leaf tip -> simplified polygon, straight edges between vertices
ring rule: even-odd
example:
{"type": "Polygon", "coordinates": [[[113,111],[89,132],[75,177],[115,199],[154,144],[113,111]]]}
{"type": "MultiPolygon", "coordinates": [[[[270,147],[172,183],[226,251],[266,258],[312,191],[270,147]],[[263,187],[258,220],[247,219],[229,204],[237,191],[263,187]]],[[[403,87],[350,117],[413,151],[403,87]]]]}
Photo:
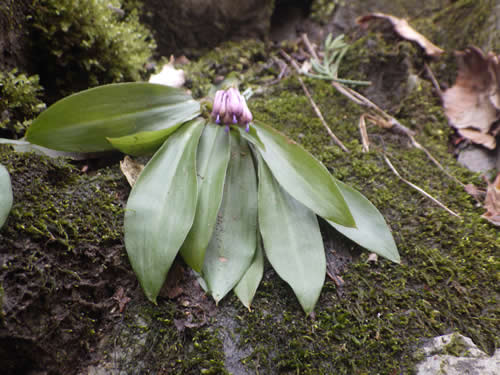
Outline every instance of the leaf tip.
{"type": "Polygon", "coordinates": [[[156,297],[151,296],[147,296],[148,300],[153,303],[153,304],[157,306],[158,305],[157,301],[157,297],[155,296],[156,297]]]}

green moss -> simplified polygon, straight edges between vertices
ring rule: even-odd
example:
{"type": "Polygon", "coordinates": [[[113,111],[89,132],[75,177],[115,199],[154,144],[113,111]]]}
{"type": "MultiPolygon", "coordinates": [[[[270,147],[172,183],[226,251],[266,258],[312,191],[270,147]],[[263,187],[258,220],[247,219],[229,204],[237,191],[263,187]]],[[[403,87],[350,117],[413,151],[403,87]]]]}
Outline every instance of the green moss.
{"type": "Polygon", "coordinates": [[[225,78],[231,73],[233,77],[247,84],[255,83],[255,79],[265,70],[264,62],[268,57],[268,50],[266,46],[263,42],[255,40],[249,40],[238,42],[228,42],[216,48],[199,60],[182,67],[186,72],[188,81],[185,85],[192,90],[193,96],[198,98],[207,94],[212,84],[225,78]]]}
{"type": "Polygon", "coordinates": [[[313,0],[311,7],[311,12],[310,17],[313,21],[318,22],[322,24],[326,24],[330,21],[332,16],[339,6],[344,6],[346,1],[336,0],[333,1],[329,0],[313,0]]]}
{"type": "Polygon", "coordinates": [[[452,335],[451,340],[448,344],[444,346],[442,350],[444,354],[452,355],[458,357],[462,357],[467,356],[468,352],[468,346],[467,344],[461,336],[457,334],[453,334],[455,335],[452,335]]]}
{"type": "MultiPolygon", "coordinates": [[[[216,329],[206,327],[202,324],[198,327],[192,329],[178,330],[175,325],[190,318],[197,319],[200,313],[204,314],[202,304],[198,304],[194,310],[174,303],[166,302],[154,307],[148,302],[144,301],[144,303],[136,304],[127,310],[123,323],[116,327],[116,335],[114,339],[122,348],[134,348],[127,353],[114,352],[109,354],[105,360],[110,360],[117,363],[121,371],[133,372],[141,368],[148,372],[159,372],[182,374],[229,374],[224,368],[224,355],[222,351],[222,344],[216,329]]],[[[114,343],[110,349],[117,348],[114,343]]]]}
{"type": "Polygon", "coordinates": [[[1,358],[11,358],[11,366],[24,366],[24,360],[35,362],[52,373],[70,373],[74,371],[75,363],[85,357],[89,347],[97,345],[114,303],[112,298],[117,284],[126,288],[133,273],[120,260],[124,255],[121,245],[123,214],[121,198],[130,190],[117,167],[101,169],[98,174],[84,174],[64,159],[52,159],[31,153],[15,153],[3,144],[0,148],[0,163],[6,166],[11,177],[14,203],[8,218],[0,233],[0,251],[2,255],[0,281],[9,304],[5,309],[3,321],[9,333],[9,339],[19,343],[20,336],[24,350],[30,355],[20,362],[18,358],[21,354],[11,346],[2,346],[0,353],[1,358]]]}
{"type": "MultiPolygon", "coordinates": [[[[376,263],[367,262],[368,253],[334,232],[324,232],[327,252],[346,250],[354,256],[341,274],[346,284],[340,289],[327,280],[312,319],[305,317],[292,291],[271,269],[267,270],[250,312],[240,306],[235,297],[226,297],[215,314],[236,310],[233,317],[241,348],[248,352],[241,364],[257,373],[310,374],[370,374],[413,373],[417,358],[412,354],[421,339],[456,331],[472,338],[479,347],[491,353],[500,344],[498,322],[498,230],[480,217],[482,211],[462,187],[435,167],[422,151],[412,148],[405,137],[372,125],[367,126],[372,150],[363,154],[359,137],[358,120],[364,110],[335,91],[328,82],[307,78],[305,82],[331,128],[351,151],[347,155],[333,143],[312,109],[296,78],[288,77],[269,85],[280,73],[268,61],[276,52],[258,41],[224,45],[187,67],[192,89],[197,97],[205,96],[212,81],[235,70],[244,85],[259,89],[249,104],[255,118],[275,127],[300,143],[327,166],[336,177],[358,189],[378,207],[393,230],[402,258],[402,265],[396,265],[381,259],[376,263]],[[399,180],[387,166],[381,154],[382,149],[404,177],[417,184],[459,214],[459,218],[453,216],[399,180]]],[[[72,252],[78,251],[77,242],[103,246],[107,238],[117,241],[120,235],[117,225],[122,213],[110,199],[117,180],[105,172],[102,177],[81,177],[76,169],[64,162],[29,156],[9,156],[0,160],[8,166],[14,180],[22,184],[6,230],[9,236],[20,235],[72,252]],[[85,207],[90,198],[99,209],[85,207]],[[61,212],[77,212],[71,218],[61,212]],[[33,172],[29,166],[39,163],[33,172]],[[76,196],[70,195],[74,185],[76,196]]],[[[421,51],[412,44],[375,30],[356,42],[348,53],[341,68],[341,77],[356,79],[385,78],[375,92],[366,89],[405,125],[417,132],[416,138],[460,181],[485,187],[479,176],[460,167],[446,148],[450,130],[430,84],[422,76],[409,85],[409,76],[421,73],[424,59],[421,51]]],[[[205,314],[204,307],[184,308],[183,303],[161,298],[157,307],[137,298],[127,306],[125,318],[118,327],[117,339],[110,347],[130,348],[140,340],[140,349],[123,357],[124,366],[139,365],[146,370],[174,373],[227,373],[224,349],[216,316],[207,318],[211,328],[205,326],[179,331],[175,321],[186,320],[190,313],[205,314]]],[[[67,279],[78,285],[78,276],[67,269],[67,279]]],[[[25,264],[27,268],[37,264],[36,257],[25,264]]]]}
{"type": "Polygon", "coordinates": [[[45,105],[40,99],[42,88],[39,84],[38,76],[28,76],[15,70],[7,72],[0,72],[0,96],[2,99],[0,102],[0,134],[4,137],[13,138],[17,138],[23,135],[26,129],[30,124],[32,119],[44,109],[45,105]]]}
{"type": "Polygon", "coordinates": [[[120,0],[106,1],[95,0],[75,2],[71,0],[33,0],[32,34],[34,50],[41,69],[40,73],[42,84],[58,97],[90,87],[112,82],[135,81],[144,79],[144,65],[151,56],[155,43],[148,29],[140,23],[137,10],[133,10],[126,15],[120,10],[121,4],[120,0]]]}
{"type": "Polygon", "coordinates": [[[500,45],[499,39],[500,31],[497,26],[494,9],[496,3],[492,0],[459,0],[438,12],[431,17],[421,18],[415,21],[415,25],[420,29],[425,30],[432,41],[449,51],[455,49],[462,50],[470,45],[475,45],[488,51],[492,50],[498,52],[500,45]]]}
{"type": "Polygon", "coordinates": [[[0,150],[0,161],[9,171],[13,185],[14,203],[7,222],[2,231],[5,236],[14,238],[26,236],[36,241],[60,244],[67,252],[73,252],[84,243],[100,244],[121,239],[121,220],[122,209],[116,202],[115,191],[121,178],[120,174],[116,176],[110,175],[104,171],[98,176],[80,175],[78,170],[63,159],[53,159],[29,153],[23,154],[13,153],[5,145],[0,150]],[[97,179],[107,183],[103,186],[93,183],[97,179]]]}
{"type": "MultiPolygon", "coordinates": [[[[456,330],[471,338],[483,349],[491,353],[500,344],[498,324],[497,261],[498,233],[495,228],[480,217],[482,211],[462,187],[432,164],[423,151],[411,147],[406,137],[372,125],[368,127],[372,151],[363,154],[359,137],[358,120],[364,110],[338,93],[325,81],[304,79],[330,127],[349,149],[349,154],[343,153],[331,140],[309,104],[296,78],[289,76],[248,102],[255,119],[267,123],[284,132],[322,161],[336,177],[358,189],[379,208],[393,230],[403,261],[403,265],[394,265],[382,259],[376,264],[367,263],[368,253],[363,251],[342,276],[346,284],[339,292],[331,282],[326,283],[312,321],[304,317],[293,294],[272,270],[268,270],[254,301],[252,313],[241,308],[237,313],[241,323],[237,331],[242,339],[240,345],[252,352],[243,361],[244,365],[260,373],[347,374],[364,374],[413,373],[416,359],[413,352],[420,339],[443,334],[456,330]],[[454,217],[397,178],[382,158],[382,149],[400,173],[461,215],[454,217]]],[[[419,76],[425,60],[422,52],[413,44],[393,37],[387,40],[387,33],[373,31],[355,43],[344,60],[340,76],[353,79],[384,78],[385,83],[365,90],[368,95],[372,94],[402,123],[415,131],[417,140],[428,149],[448,171],[464,183],[484,184],[477,175],[462,168],[448,151],[447,144],[450,130],[437,97],[433,93],[431,83],[419,76]]],[[[326,240],[332,236],[338,246],[350,249],[355,253],[360,250],[358,246],[334,235],[327,235],[326,240]]],[[[197,64],[202,67],[205,62],[203,58],[197,64]]],[[[259,77],[252,77],[253,82],[258,82],[259,77]]]]}

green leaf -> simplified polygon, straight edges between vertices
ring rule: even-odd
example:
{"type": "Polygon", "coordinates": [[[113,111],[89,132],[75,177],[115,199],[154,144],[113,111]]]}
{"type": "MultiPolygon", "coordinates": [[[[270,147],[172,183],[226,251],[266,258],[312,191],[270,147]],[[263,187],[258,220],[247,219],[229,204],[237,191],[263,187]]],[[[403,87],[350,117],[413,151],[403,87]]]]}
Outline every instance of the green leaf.
{"type": "Polygon", "coordinates": [[[369,200],[356,190],[338,180],[337,185],[342,193],[346,201],[357,224],[357,228],[350,228],[328,221],[332,226],[344,235],[365,248],[399,264],[400,262],[400,256],[394,240],[390,230],[381,214],[377,209],[369,200]]]}
{"type": "Polygon", "coordinates": [[[285,190],[296,199],[320,216],[348,227],[355,227],[355,222],[343,197],[327,169],[317,160],[300,146],[280,133],[268,126],[255,123],[251,125],[256,130],[245,133],[243,129],[238,128],[241,134],[255,144],[257,148],[271,170],[274,176],[285,190]]]}
{"type": "Polygon", "coordinates": [[[161,130],[142,132],[117,138],[107,138],[111,145],[115,148],[126,154],[137,156],[153,153],[161,146],[168,136],[180,127],[183,123],[179,123],[167,128],[161,130]]]}
{"type": "Polygon", "coordinates": [[[253,299],[260,283],[263,275],[264,267],[264,257],[260,237],[257,242],[257,246],[253,261],[241,279],[235,287],[234,290],[235,293],[244,306],[250,310],[250,306],[253,299]]]}
{"type": "Polygon", "coordinates": [[[221,204],[227,167],[229,162],[230,154],[230,138],[228,134],[224,132],[224,128],[220,126],[208,123],[205,127],[200,139],[197,156],[198,198],[194,223],[180,251],[186,263],[197,272],[201,272],[205,255],[206,249],[212,236],[219,209],[221,204]]]}
{"type": "Polygon", "coordinates": [[[125,244],[131,264],[148,298],[154,303],[164,282],[169,269],[192,225],[196,209],[197,191],[196,164],[196,151],[200,135],[203,129],[204,120],[198,119],[185,125],[171,136],[152,158],[141,173],[129,196],[125,213],[125,244]]]}
{"type": "Polygon", "coordinates": [[[224,193],[214,232],[206,251],[202,274],[214,299],[218,302],[238,283],[249,267],[253,259],[256,248],[257,238],[257,186],[255,169],[248,143],[235,132],[231,130],[231,154],[224,186],[224,193]]]}
{"type": "Polygon", "coordinates": [[[308,314],[312,311],[319,297],[325,279],[326,269],[326,259],[323,243],[316,216],[313,212],[291,196],[283,189],[273,176],[265,162],[260,157],[259,162],[259,182],[258,203],[259,225],[264,244],[265,253],[269,261],[280,277],[290,285],[298,299],[304,311],[308,314]]]}
{"type": "Polygon", "coordinates": [[[4,166],[0,164],[0,228],[3,226],[7,218],[13,203],[13,195],[12,191],[10,178],[9,174],[7,170],[4,166]]]}
{"type": "MultiPolygon", "coordinates": [[[[101,86],[80,92],[62,99],[51,106],[33,121],[26,134],[26,141],[56,150],[76,152],[93,152],[114,149],[106,138],[117,138],[143,132],[148,132],[167,129],[194,118],[199,114],[200,108],[199,103],[190,96],[179,89],[162,85],[146,83],[122,83],[101,86]]],[[[150,141],[152,137],[143,135],[146,141],[150,141]]]]}

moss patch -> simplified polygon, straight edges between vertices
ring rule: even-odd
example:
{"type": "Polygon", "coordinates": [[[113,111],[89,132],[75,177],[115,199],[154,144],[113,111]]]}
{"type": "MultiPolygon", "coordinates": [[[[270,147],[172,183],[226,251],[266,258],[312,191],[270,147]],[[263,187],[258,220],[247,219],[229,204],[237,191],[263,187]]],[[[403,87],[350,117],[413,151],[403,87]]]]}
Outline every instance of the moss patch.
{"type": "MultiPolygon", "coordinates": [[[[267,280],[255,301],[255,310],[252,314],[242,311],[242,319],[250,324],[242,328],[246,342],[257,349],[246,361],[250,366],[287,373],[320,373],[363,374],[411,371],[414,360],[411,353],[419,338],[440,335],[456,329],[470,337],[483,349],[491,353],[499,344],[497,271],[498,231],[479,217],[482,212],[461,187],[433,166],[423,152],[409,147],[408,140],[371,126],[369,133],[374,151],[362,154],[357,126],[360,110],[322,81],[305,81],[330,126],[352,152],[346,155],[332,144],[325,130],[315,117],[295,78],[283,80],[275,90],[273,96],[251,101],[250,106],[256,118],[269,123],[285,132],[325,163],[336,177],[358,189],[378,207],[392,228],[403,260],[399,267],[382,260],[374,266],[366,263],[367,253],[363,252],[360,260],[353,263],[343,277],[346,282],[342,297],[338,296],[333,285],[327,283],[317,307],[315,321],[308,321],[294,307],[297,303],[286,287],[274,277],[267,280]],[[377,150],[384,150],[399,172],[460,214],[462,218],[455,218],[398,180],[385,163],[377,150]]],[[[421,87],[406,96],[398,112],[398,119],[418,131],[417,140],[430,149],[449,171],[465,183],[481,184],[477,176],[461,168],[447,151],[446,142],[449,128],[427,82],[422,82],[421,87]]]]}
{"type": "Polygon", "coordinates": [[[6,374],[28,372],[42,369],[54,373],[74,373],[75,364],[89,359],[89,348],[98,341],[103,327],[115,318],[110,312],[116,303],[112,298],[118,287],[131,287],[136,281],[129,267],[122,260],[124,255],[121,239],[123,193],[129,189],[117,170],[106,169],[94,176],[85,175],[62,159],[50,159],[33,154],[16,154],[3,145],[0,149],[0,163],[7,167],[11,176],[14,199],[14,204],[6,223],[0,233],[0,284],[3,289],[2,308],[0,361],[6,374]]]}
{"type": "Polygon", "coordinates": [[[0,102],[0,136],[10,138],[18,138],[24,134],[32,119],[37,115],[45,108],[45,104],[41,101],[40,97],[43,90],[39,84],[39,80],[38,76],[28,76],[15,70],[8,72],[0,72],[0,96],[2,99],[0,102]]]}
{"type": "MultiPolygon", "coordinates": [[[[129,14],[121,10],[121,1],[117,0],[103,2],[99,0],[76,2],[69,0],[34,0],[32,22],[33,48],[38,59],[41,79],[42,83],[52,95],[61,96],[105,83],[141,80],[144,76],[144,67],[156,45],[148,29],[140,23],[137,9],[132,9],[129,14]]],[[[129,8],[137,6],[128,4],[129,8]]]]}
{"type": "MultiPolygon", "coordinates": [[[[472,338],[480,348],[491,353],[499,345],[498,230],[480,218],[482,211],[461,187],[435,167],[422,151],[411,148],[406,137],[369,125],[371,152],[362,153],[357,124],[363,110],[338,93],[325,81],[304,79],[330,127],[352,152],[345,154],[328,138],[295,77],[286,77],[271,84],[281,72],[271,59],[278,52],[258,41],[224,45],[187,67],[192,91],[198,97],[205,96],[211,82],[236,71],[244,87],[252,87],[256,93],[249,104],[255,118],[276,127],[301,144],[327,166],[336,177],[361,191],[379,208],[393,230],[403,260],[400,266],[381,259],[376,263],[367,262],[368,253],[333,231],[324,233],[326,251],[334,257],[342,247],[362,256],[351,256],[340,275],[345,283],[341,289],[329,280],[324,287],[313,318],[306,318],[289,287],[268,267],[250,313],[232,295],[225,298],[216,309],[189,280],[182,280],[180,297],[160,297],[158,307],[147,303],[130,269],[121,240],[122,208],[129,189],[115,168],[102,170],[99,175],[84,175],[65,161],[48,159],[30,154],[18,155],[1,148],[0,162],[8,167],[14,185],[15,205],[0,237],[2,303],[5,323],[0,329],[11,335],[11,342],[2,342],[1,348],[17,347],[17,353],[0,352],[3,364],[11,358],[23,359],[28,371],[37,369],[34,365],[60,373],[75,372],[73,359],[80,358],[80,366],[88,365],[92,350],[99,350],[97,357],[123,371],[218,374],[229,372],[228,336],[240,348],[241,365],[250,372],[270,374],[375,374],[412,373],[417,358],[412,354],[421,339],[457,331],[472,338]],[[398,180],[382,159],[383,150],[400,173],[461,215],[458,219],[398,180]],[[121,315],[114,295],[120,286],[131,299],[121,315]]],[[[355,79],[371,79],[378,84],[364,92],[417,133],[417,140],[431,151],[447,170],[464,183],[484,184],[478,176],[460,167],[446,149],[450,131],[431,86],[422,72],[424,57],[412,43],[388,38],[384,30],[374,30],[356,42],[346,57],[340,76],[355,79]]]]}
{"type": "MultiPolygon", "coordinates": [[[[403,260],[403,265],[394,265],[382,259],[376,264],[366,263],[368,253],[362,252],[360,260],[353,260],[342,277],[346,283],[340,292],[331,282],[326,284],[312,321],[304,317],[292,293],[273,271],[269,270],[254,301],[254,311],[238,310],[240,345],[252,353],[242,361],[248,368],[263,373],[345,374],[412,373],[416,359],[412,353],[421,338],[437,336],[456,330],[472,338],[480,348],[490,353],[499,345],[498,314],[498,231],[480,217],[482,211],[460,185],[444,175],[420,150],[412,148],[405,137],[370,125],[368,130],[372,144],[372,152],[362,153],[357,124],[362,110],[333,89],[327,82],[309,79],[305,81],[328,123],[351,152],[346,155],[332,142],[311,108],[296,79],[291,76],[266,89],[248,102],[254,117],[283,131],[322,161],[338,178],[359,190],[379,208],[392,228],[403,260]],[[397,179],[380,155],[383,149],[399,172],[460,214],[460,218],[454,217],[397,179]]],[[[478,176],[460,167],[448,152],[447,145],[450,129],[430,83],[422,73],[425,57],[413,44],[395,39],[387,41],[383,31],[372,33],[357,41],[346,57],[341,77],[359,79],[383,77],[383,82],[365,93],[382,103],[386,109],[405,125],[417,132],[417,140],[430,150],[449,172],[465,183],[483,184],[478,176]]],[[[234,297],[225,301],[228,305],[239,304],[234,297]]],[[[357,245],[349,244],[348,248],[358,249],[357,245]]]]}
{"type": "Polygon", "coordinates": [[[205,95],[209,92],[211,85],[223,79],[229,74],[246,85],[254,83],[258,76],[262,80],[262,71],[266,70],[266,64],[270,50],[263,42],[256,40],[249,40],[240,42],[228,42],[216,48],[201,59],[182,67],[186,72],[188,80],[186,86],[191,89],[194,97],[199,98],[205,95]]]}

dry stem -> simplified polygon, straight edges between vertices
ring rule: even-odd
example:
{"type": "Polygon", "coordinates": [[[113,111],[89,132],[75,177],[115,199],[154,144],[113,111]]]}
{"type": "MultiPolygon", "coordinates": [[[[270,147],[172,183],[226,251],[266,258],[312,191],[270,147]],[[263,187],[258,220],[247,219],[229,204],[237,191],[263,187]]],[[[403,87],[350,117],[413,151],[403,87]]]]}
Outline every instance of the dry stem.
{"type": "Polygon", "coordinates": [[[327,131],[330,136],[339,147],[345,152],[349,153],[349,151],[340,140],[332,131],[326,122],[321,112],[316,104],[313,99],[310,93],[300,76],[300,69],[298,65],[294,59],[285,52],[286,51],[281,50],[280,53],[295,69],[298,73],[297,77],[302,88],[307,97],[308,98],[313,109],[327,131]]]}
{"type": "Polygon", "coordinates": [[[383,156],[386,162],[395,175],[405,183],[416,190],[423,195],[428,198],[454,216],[459,217],[461,216],[448,208],[443,204],[435,198],[416,185],[414,184],[402,177],[392,164],[385,154],[383,154],[383,156]]]}

